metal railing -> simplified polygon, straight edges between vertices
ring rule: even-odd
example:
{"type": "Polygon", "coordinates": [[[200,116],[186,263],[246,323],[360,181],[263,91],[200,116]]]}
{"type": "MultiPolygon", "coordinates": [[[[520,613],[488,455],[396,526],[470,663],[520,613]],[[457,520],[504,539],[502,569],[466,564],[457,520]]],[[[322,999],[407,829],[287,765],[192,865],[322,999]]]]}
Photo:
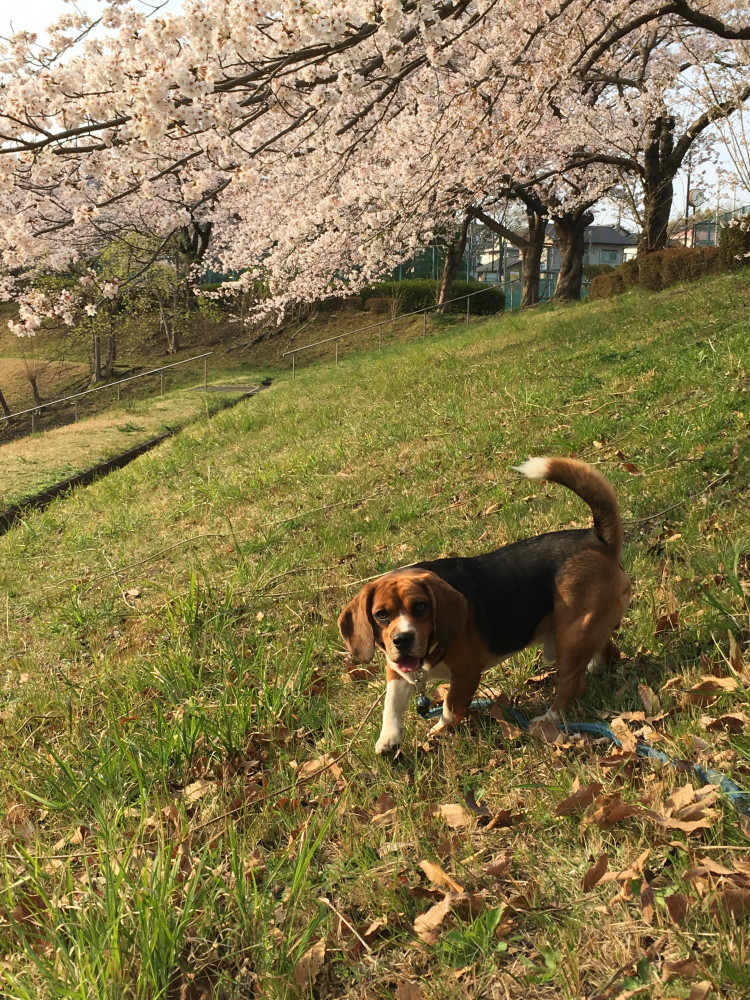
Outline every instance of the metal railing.
{"type": "Polygon", "coordinates": [[[292,356],[292,377],[296,376],[296,354],[321,345],[333,342],[335,343],[335,363],[338,364],[338,342],[345,338],[374,329],[379,327],[378,342],[378,350],[382,349],[382,328],[387,324],[394,324],[400,320],[419,315],[423,315],[423,324],[422,339],[426,338],[426,329],[427,313],[458,301],[467,300],[466,311],[466,322],[468,326],[470,315],[470,301],[473,296],[486,292],[488,288],[497,287],[488,283],[487,287],[449,300],[373,323],[363,327],[283,352],[282,357],[292,356]]]}
{"type": "Polygon", "coordinates": [[[72,400],[74,401],[75,414],[74,419],[78,421],[78,408],[77,401],[80,397],[117,387],[117,399],[119,403],[121,396],[121,386],[126,383],[160,373],[160,394],[164,394],[164,378],[163,371],[198,360],[204,359],[204,386],[207,386],[207,358],[215,353],[212,351],[176,362],[129,377],[97,386],[53,400],[43,402],[23,410],[0,416],[0,420],[9,421],[16,417],[22,416],[30,413],[32,421],[32,434],[35,430],[36,414],[42,410],[55,405],[72,400]]]}

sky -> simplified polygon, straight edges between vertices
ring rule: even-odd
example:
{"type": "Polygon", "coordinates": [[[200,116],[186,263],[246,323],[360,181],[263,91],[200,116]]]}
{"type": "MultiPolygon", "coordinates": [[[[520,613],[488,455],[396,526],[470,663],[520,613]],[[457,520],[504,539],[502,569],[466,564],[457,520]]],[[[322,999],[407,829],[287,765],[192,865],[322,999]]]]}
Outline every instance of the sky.
{"type": "MultiPolygon", "coordinates": [[[[15,8],[9,17],[11,4],[3,5],[4,9],[0,19],[0,34],[5,35],[10,34],[11,28],[17,31],[22,30],[35,31],[43,39],[45,35],[45,28],[63,14],[76,9],[86,13],[95,19],[101,9],[101,4],[96,0],[78,0],[74,3],[63,0],[30,0],[30,2],[11,5],[15,8]]],[[[148,10],[160,6],[159,0],[131,0],[131,2],[148,10]]],[[[167,9],[178,10],[182,5],[182,0],[168,0],[163,6],[167,9]]]]}
{"type": "MultiPolygon", "coordinates": [[[[11,25],[14,30],[28,30],[36,32],[40,37],[40,41],[44,39],[44,29],[63,13],[69,11],[73,5],[62,0],[32,0],[25,4],[18,4],[11,18],[4,12],[0,17],[0,35],[11,34],[11,25]]],[[[733,168],[727,153],[719,151],[715,163],[707,165],[705,172],[705,183],[701,185],[706,195],[706,207],[716,208],[717,169],[730,173],[733,168]]],[[[721,202],[723,208],[750,204],[750,192],[740,188],[734,190],[731,185],[724,185],[721,202]]],[[[686,177],[683,172],[676,179],[673,215],[677,216],[684,213],[686,194],[686,177]]],[[[98,0],[78,0],[75,7],[95,17],[102,7],[98,0]]],[[[597,223],[617,222],[616,212],[602,204],[597,214],[597,223]]],[[[154,9],[160,5],[158,0],[130,0],[146,9],[154,9]]],[[[180,10],[183,0],[167,0],[161,6],[168,10],[180,10]]]]}

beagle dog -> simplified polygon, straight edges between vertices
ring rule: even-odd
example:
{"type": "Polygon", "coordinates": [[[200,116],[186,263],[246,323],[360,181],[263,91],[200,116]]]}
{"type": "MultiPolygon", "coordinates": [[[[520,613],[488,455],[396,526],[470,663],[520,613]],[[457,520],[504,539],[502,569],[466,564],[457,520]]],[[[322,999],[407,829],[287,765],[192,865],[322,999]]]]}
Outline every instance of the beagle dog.
{"type": "Polygon", "coordinates": [[[610,483],[596,470],[584,462],[565,458],[531,458],[516,470],[530,478],[546,479],[568,487],[591,507],[594,528],[557,531],[517,541],[488,553],[466,558],[454,557],[421,562],[390,572],[365,586],[340,614],[339,627],[350,653],[361,662],[371,662],[377,647],[385,651],[387,685],[382,729],[375,747],[377,754],[398,747],[403,739],[403,716],[418,680],[449,680],[449,689],[436,730],[463,720],[484,672],[532,644],[542,644],[546,659],[557,662],[557,694],[547,716],[557,723],[573,698],[585,692],[587,669],[598,671],[620,656],[611,639],[631,600],[632,584],[620,565],[623,531],[616,495],[610,483]]]}

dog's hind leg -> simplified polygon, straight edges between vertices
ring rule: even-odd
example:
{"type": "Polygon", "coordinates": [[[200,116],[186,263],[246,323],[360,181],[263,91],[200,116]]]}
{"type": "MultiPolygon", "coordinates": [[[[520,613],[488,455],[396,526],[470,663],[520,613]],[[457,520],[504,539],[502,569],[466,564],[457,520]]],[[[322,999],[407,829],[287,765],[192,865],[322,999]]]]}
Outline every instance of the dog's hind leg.
{"type": "Polygon", "coordinates": [[[612,561],[605,553],[585,552],[576,560],[571,560],[564,577],[558,584],[555,606],[555,618],[558,680],[556,696],[549,714],[557,722],[573,699],[585,693],[587,682],[587,668],[596,670],[608,660],[619,658],[619,653],[611,640],[611,634],[620,623],[630,596],[630,582],[619,566],[613,570],[612,561]]]}

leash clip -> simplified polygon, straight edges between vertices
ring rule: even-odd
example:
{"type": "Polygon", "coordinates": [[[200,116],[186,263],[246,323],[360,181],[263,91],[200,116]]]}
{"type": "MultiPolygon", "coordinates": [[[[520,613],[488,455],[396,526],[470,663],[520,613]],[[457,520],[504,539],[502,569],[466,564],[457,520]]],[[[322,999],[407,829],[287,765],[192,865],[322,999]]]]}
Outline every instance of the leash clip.
{"type": "Polygon", "coordinates": [[[420,716],[426,717],[431,708],[431,702],[426,693],[426,684],[427,674],[421,666],[415,677],[414,682],[417,693],[417,711],[420,716]]]}

